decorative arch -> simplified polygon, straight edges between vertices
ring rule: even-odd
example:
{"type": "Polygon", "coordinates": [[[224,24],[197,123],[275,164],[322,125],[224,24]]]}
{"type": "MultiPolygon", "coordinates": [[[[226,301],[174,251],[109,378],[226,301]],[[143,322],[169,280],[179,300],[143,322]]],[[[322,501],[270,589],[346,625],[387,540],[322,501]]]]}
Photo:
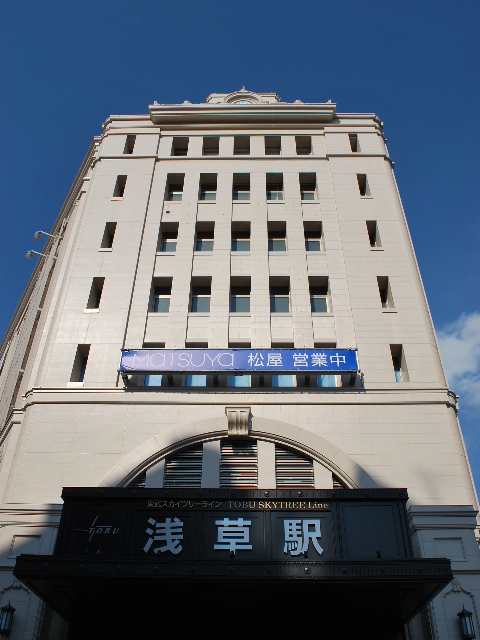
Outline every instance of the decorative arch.
{"type": "MultiPolygon", "coordinates": [[[[113,467],[104,477],[98,486],[103,487],[125,487],[135,477],[173,452],[181,450],[192,445],[228,437],[228,425],[226,416],[192,422],[161,433],[146,441],[128,454],[113,467]]],[[[367,488],[375,485],[374,480],[360,465],[333,443],[300,427],[287,423],[260,417],[252,417],[249,437],[281,444],[315,460],[328,469],[350,488],[367,488]]]]}
{"type": "Polygon", "coordinates": [[[241,90],[232,93],[228,95],[224,98],[224,103],[229,104],[237,104],[242,103],[255,104],[259,104],[263,102],[256,93],[246,90],[244,86],[241,90]]]}

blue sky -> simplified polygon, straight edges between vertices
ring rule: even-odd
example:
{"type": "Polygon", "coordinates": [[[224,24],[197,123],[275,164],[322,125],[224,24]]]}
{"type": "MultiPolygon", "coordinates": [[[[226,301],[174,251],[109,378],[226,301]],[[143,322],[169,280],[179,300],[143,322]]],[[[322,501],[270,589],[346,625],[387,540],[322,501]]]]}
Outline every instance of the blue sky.
{"type": "Polygon", "coordinates": [[[244,86],[254,91],[275,91],[286,101],[320,102],[332,99],[340,112],[376,112],[384,122],[386,135],[434,321],[442,343],[442,351],[452,387],[460,396],[460,419],[478,487],[480,480],[480,454],[477,413],[480,407],[480,291],[478,242],[480,223],[478,214],[480,129],[476,122],[480,96],[478,28],[480,13],[479,0],[398,2],[349,0],[288,2],[284,0],[242,1],[84,0],[80,3],[58,0],[39,2],[20,0],[0,3],[0,76],[3,84],[0,103],[3,149],[0,159],[0,214],[4,241],[0,257],[3,295],[0,310],[0,335],[5,332],[34,265],[24,257],[27,249],[42,249],[32,238],[36,229],[50,230],[94,135],[101,134],[101,125],[110,114],[143,114],[154,100],[162,103],[201,102],[212,92],[231,92],[244,86]]]}

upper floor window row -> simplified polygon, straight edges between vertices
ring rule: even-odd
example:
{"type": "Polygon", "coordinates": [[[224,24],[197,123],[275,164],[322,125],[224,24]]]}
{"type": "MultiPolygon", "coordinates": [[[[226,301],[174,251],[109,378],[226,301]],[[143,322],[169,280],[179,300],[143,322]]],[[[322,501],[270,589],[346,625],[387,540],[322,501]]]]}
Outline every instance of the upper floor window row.
{"type": "MultiPolygon", "coordinates": [[[[250,252],[251,226],[249,221],[232,222],[231,231],[231,253],[250,252]]],[[[323,227],[321,221],[304,221],[304,229],[305,251],[310,252],[320,252],[325,250],[323,234],[323,227]]],[[[161,253],[175,253],[177,244],[179,222],[161,222],[157,251],[161,253]]],[[[268,243],[268,252],[287,252],[287,240],[286,223],[269,221],[267,225],[268,243]]],[[[197,222],[196,227],[194,244],[196,252],[212,252],[214,247],[214,232],[215,226],[214,222],[197,222]]]]}
{"type": "MultiPolygon", "coordinates": [[[[234,173],[232,184],[232,201],[250,201],[251,194],[250,173],[234,173]]],[[[217,174],[211,173],[209,174],[200,174],[198,197],[198,201],[213,202],[217,201],[217,174]]],[[[266,173],[266,200],[272,202],[284,201],[284,186],[283,173],[266,173]]],[[[179,202],[183,200],[185,174],[168,174],[164,200],[171,202],[179,202]]],[[[299,188],[301,201],[315,201],[318,197],[316,178],[316,173],[299,173],[299,188]]]]}
{"type": "MultiPolygon", "coordinates": [[[[264,155],[282,155],[282,136],[278,135],[264,135],[264,155]]],[[[299,135],[295,137],[295,147],[290,146],[290,154],[295,150],[296,155],[312,155],[312,137],[307,135],[299,135]]],[[[218,156],[220,152],[220,136],[203,136],[202,147],[202,156],[218,156]]],[[[188,155],[189,143],[189,136],[173,136],[170,155],[178,157],[188,155]]],[[[234,135],[233,155],[250,155],[250,142],[251,136],[247,135],[234,135]]],[[[123,152],[124,155],[133,155],[137,136],[134,134],[127,134],[123,152]]],[[[352,153],[359,153],[361,152],[358,134],[348,134],[349,145],[352,153]]]]}
{"type": "MultiPolygon", "coordinates": [[[[217,198],[217,173],[201,173],[200,177],[197,200],[215,202],[217,198]]],[[[282,173],[265,173],[266,197],[267,201],[284,201],[284,178],[282,173]]],[[[185,177],[185,173],[169,173],[167,179],[164,199],[169,202],[182,201],[183,197],[185,177]]],[[[250,201],[250,173],[233,173],[232,196],[233,201],[250,201]]],[[[318,195],[316,173],[299,173],[299,188],[301,201],[318,200],[318,195]]],[[[112,196],[113,199],[124,199],[128,175],[117,175],[112,196]]],[[[370,185],[366,174],[356,174],[357,183],[360,196],[366,198],[371,198],[370,185]]]]}
{"type": "MultiPolygon", "coordinates": [[[[312,137],[308,135],[301,135],[293,137],[295,142],[294,146],[289,145],[289,155],[294,153],[297,155],[312,155],[312,137]]],[[[233,138],[233,155],[237,156],[241,155],[248,156],[251,154],[251,136],[247,135],[235,135],[233,138]]],[[[282,155],[282,136],[278,135],[264,135],[264,155],[282,155]]],[[[202,144],[202,156],[218,156],[220,153],[220,136],[204,136],[202,144]]],[[[189,137],[185,136],[176,136],[172,138],[171,156],[187,156],[189,147],[189,137]]],[[[124,148],[129,149],[123,153],[133,153],[133,147],[131,139],[124,148]]],[[[225,150],[229,149],[231,154],[231,146],[225,146],[225,150]]],[[[260,151],[261,147],[257,149],[260,151]]]]}

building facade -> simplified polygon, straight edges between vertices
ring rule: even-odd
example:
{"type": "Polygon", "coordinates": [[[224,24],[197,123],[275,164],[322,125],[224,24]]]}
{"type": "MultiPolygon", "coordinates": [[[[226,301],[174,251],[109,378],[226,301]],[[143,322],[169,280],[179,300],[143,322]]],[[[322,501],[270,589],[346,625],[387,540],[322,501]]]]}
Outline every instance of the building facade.
{"type": "MultiPolygon", "coordinates": [[[[156,514],[139,534],[139,560],[123,584],[140,585],[150,594],[149,606],[163,598],[175,615],[177,629],[208,622],[188,622],[171,589],[204,607],[233,602],[244,613],[252,596],[278,606],[286,592],[295,610],[319,594],[334,619],[340,602],[361,601],[363,571],[379,577],[366,587],[363,619],[356,609],[358,636],[396,619],[382,637],[461,639],[458,612],[465,606],[479,630],[480,558],[476,539],[478,503],[458,421],[455,395],[448,387],[423,286],[379,118],[371,114],[337,114],[335,104],[284,103],[274,93],[211,94],[205,104],[151,105],[147,116],[111,116],[91,146],[39,260],[2,345],[0,378],[2,539],[1,607],[9,601],[15,608],[12,638],[80,638],[104,632],[116,606],[110,601],[106,621],[99,605],[88,628],[79,623],[83,573],[97,570],[77,559],[110,555],[108,544],[67,551],[70,530],[113,538],[115,526],[106,533],[94,518],[86,530],[76,507],[67,508],[56,543],[66,486],[65,501],[106,500],[114,519],[116,500],[147,497],[156,514]],[[196,548],[188,551],[187,516],[170,509],[204,501],[235,509],[236,532],[209,546],[227,544],[220,575],[207,581],[196,548]],[[248,565],[256,524],[245,525],[250,508],[267,521],[274,503],[290,517],[281,521],[283,552],[275,557],[275,536],[262,532],[266,552],[242,582],[239,567],[248,565]],[[361,543],[355,552],[339,504],[378,509],[351,521],[361,543]],[[154,562],[182,558],[178,548],[189,554],[189,578],[154,562]],[[270,588],[265,583],[302,547],[301,565],[290,564],[292,581],[285,572],[270,588]],[[77,558],[68,571],[44,559],[55,552],[77,558]],[[325,522],[313,510],[306,519],[297,513],[307,504],[325,505],[325,522]],[[162,578],[147,584],[141,576],[148,565],[162,578]],[[171,501],[168,517],[161,518],[161,500],[171,501]],[[401,563],[408,580],[384,560],[401,563]],[[412,593],[411,605],[401,610],[399,601],[412,593]],[[454,578],[449,574],[443,558],[449,558],[454,578]],[[406,541],[393,549],[392,538],[406,541]],[[381,599],[391,586],[391,600],[381,599]]],[[[122,562],[112,553],[116,563],[102,579],[120,604],[122,562]]],[[[151,617],[142,612],[141,634],[150,633],[151,617]]]]}

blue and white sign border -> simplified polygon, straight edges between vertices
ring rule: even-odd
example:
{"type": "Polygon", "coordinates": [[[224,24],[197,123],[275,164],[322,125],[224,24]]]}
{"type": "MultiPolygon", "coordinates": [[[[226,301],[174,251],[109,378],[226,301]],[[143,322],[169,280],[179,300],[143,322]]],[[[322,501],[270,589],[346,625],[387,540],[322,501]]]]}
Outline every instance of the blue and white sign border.
{"type": "Polygon", "coordinates": [[[284,374],[308,374],[327,375],[358,372],[357,350],[351,349],[253,349],[143,349],[122,351],[119,372],[129,374],[194,373],[203,374],[269,374],[273,375],[284,374]]]}

